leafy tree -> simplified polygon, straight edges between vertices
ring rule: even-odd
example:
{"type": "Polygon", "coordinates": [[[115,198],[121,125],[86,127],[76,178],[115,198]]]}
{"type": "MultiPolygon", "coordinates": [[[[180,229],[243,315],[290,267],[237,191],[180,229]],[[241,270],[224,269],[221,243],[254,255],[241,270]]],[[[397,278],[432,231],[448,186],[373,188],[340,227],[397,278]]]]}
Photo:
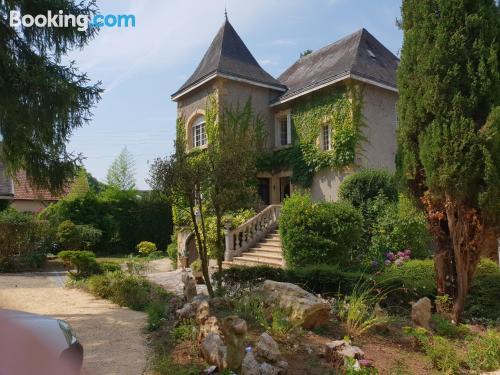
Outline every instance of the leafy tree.
{"type": "Polygon", "coordinates": [[[254,116],[250,100],[248,100],[242,109],[238,105],[234,108],[223,105],[221,115],[217,116],[215,109],[218,105],[214,98],[211,98],[206,118],[208,142],[210,146],[206,149],[209,169],[207,184],[204,190],[207,202],[215,217],[216,227],[216,255],[219,271],[222,271],[222,265],[225,247],[224,240],[224,215],[232,211],[249,207],[256,202],[256,191],[255,180],[257,172],[257,158],[263,146],[263,136],[260,116],[254,116]],[[236,159],[238,164],[236,168],[234,164],[236,159]]]}
{"type": "Polygon", "coordinates": [[[84,197],[90,190],[89,182],[87,177],[88,175],[85,169],[81,168],[74,180],[72,184],[69,192],[66,199],[74,199],[84,197]]]}
{"type": "Polygon", "coordinates": [[[121,190],[133,190],[136,188],[135,175],[135,162],[133,156],[125,146],[118,156],[113,162],[108,170],[107,175],[107,183],[112,187],[117,188],[121,190]]]}
{"type": "Polygon", "coordinates": [[[499,68],[500,12],[495,0],[434,0],[430,1],[404,0],[402,7],[402,20],[400,24],[404,32],[404,39],[398,77],[400,99],[399,106],[400,127],[398,133],[399,147],[397,159],[399,178],[417,200],[423,203],[432,232],[438,248],[435,258],[438,294],[448,294],[453,299],[452,318],[457,322],[463,310],[466,297],[487,234],[493,232],[498,235],[500,212],[500,78],[499,68]]]}
{"type": "Polygon", "coordinates": [[[94,15],[97,9],[95,1],[51,0],[36,1],[20,0],[7,0],[0,2],[0,139],[2,143],[0,157],[11,175],[21,169],[25,170],[30,181],[37,187],[44,187],[59,193],[66,183],[77,173],[82,156],[70,153],[66,148],[66,144],[74,130],[84,125],[91,117],[91,109],[100,98],[101,89],[98,84],[90,84],[86,74],[79,72],[73,62],[67,65],[61,64],[61,58],[71,49],[84,47],[97,33],[97,28],[89,28],[85,31],[78,31],[76,27],[59,28],[55,27],[11,27],[9,21],[10,11],[17,10],[23,15],[47,14],[50,9],[54,14],[61,10],[66,14],[94,15]]]}
{"type": "Polygon", "coordinates": [[[253,114],[250,100],[243,108],[238,107],[234,108],[219,105],[215,98],[210,98],[205,117],[209,147],[203,150],[197,149],[186,151],[186,136],[183,118],[178,120],[175,152],[169,159],[156,159],[151,170],[151,186],[169,197],[174,207],[187,214],[194,232],[203,273],[209,294],[214,295],[208,273],[209,241],[208,217],[215,217],[216,225],[216,255],[220,271],[222,267],[222,262],[224,255],[224,215],[255,202],[256,157],[261,145],[260,119],[253,114]],[[237,159],[238,166],[234,167],[237,159]]]}

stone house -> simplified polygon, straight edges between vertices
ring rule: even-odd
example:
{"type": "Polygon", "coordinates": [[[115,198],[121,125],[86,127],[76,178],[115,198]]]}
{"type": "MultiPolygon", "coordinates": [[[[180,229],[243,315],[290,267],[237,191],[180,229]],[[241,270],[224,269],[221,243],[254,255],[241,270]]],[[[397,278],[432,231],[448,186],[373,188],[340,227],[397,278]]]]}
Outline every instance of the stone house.
{"type": "MultiPolygon", "coordinates": [[[[258,63],[230,23],[226,18],[195,71],[189,78],[171,97],[176,102],[178,115],[186,120],[186,131],[188,148],[207,147],[204,116],[208,98],[215,94],[222,105],[234,106],[251,100],[253,111],[262,117],[268,138],[266,146],[270,153],[283,153],[304,143],[299,135],[314,132],[311,149],[327,162],[311,171],[308,187],[298,183],[299,177],[292,164],[279,166],[259,173],[259,194],[265,205],[276,208],[261,212],[257,217],[266,217],[273,222],[279,214],[279,204],[296,189],[309,188],[314,199],[332,201],[337,199],[339,185],[346,176],[360,168],[373,168],[394,171],[395,165],[398,90],[396,84],[396,75],[399,59],[365,29],[359,30],[325,47],[300,58],[277,78],[272,77],[258,63]],[[356,141],[348,158],[334,157],[344,147],[339,137],[346,132],[356,141]],[[335,120],[336,102],[347,105],[349,119],[343,129],[335,120]],[[301,116],[316,108],[314,103],[319,103],[318,107],[329,108],[330,112],[315,118],[315,123],[307,123],[307,116],[301,116]],[[358,123],[354,123],[354,117],[359,118],[358,123]]],[[[261,233],[244,245],[240,240],[229,239],[226,245],[226,259],[230,260],[260,241],[261,233]]],[[[187,245],[185,235],[179,244],[181,252],[186,251],[187,245]]],[[[272,231],[275,225],[271,225],[266,231],[272,231]]]]}

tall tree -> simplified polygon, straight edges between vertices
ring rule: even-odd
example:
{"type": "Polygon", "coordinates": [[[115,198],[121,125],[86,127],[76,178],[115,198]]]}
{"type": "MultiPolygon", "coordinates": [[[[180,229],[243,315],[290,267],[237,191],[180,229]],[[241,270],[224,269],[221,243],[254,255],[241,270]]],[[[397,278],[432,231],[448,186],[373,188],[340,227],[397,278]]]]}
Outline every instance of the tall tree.
{"type": "Polygon", "coordinates": [[[101,88],[97,85],[90,84],[86,75],[79,72],[74,64],[65,65],[61,63],[61,58],[71,49],[84,47],[96,34],[97,28],[89,28],[85,31],[78,31],[76,27],[11,27],[9,20],[11,10],[20,11],[22,15],[46,15],[49,10],[56,14],[61,10],[66,14],[93,15],[97,10],[94,0],[83,1],[63,0],[5,0],[0,2],[0,140],[2,144],[0,156],[11,176],[18,170],[24,169],[34,186],[47,188],[55,192],[61,191],[67,181],[75,175],[80,165],[81,156],[72,154],[67,150],[66,145],[73,131],[88,122],[91,117],[91,109],[100,98],[101,88]]]}
{"type": "Polygon", "coordinates": [[[117,157],[113,162],[108,170],[107,175],[107,184],[112,187],[117,188],[121,190],[132,190],[136,188],[135,173],[135,161],[133,156],[125,146],[117,157]]]}
{"type": "Polygon", "coordinates": [[[495,0],[403,0],[401,26],[404,32],[401,62],[398,73],[400,126],[398,132],[399,147],[397,160],[399,177],[411,194],[423,204],[438,248],[435,258],[438,293],[450,296],[453,302],[451,317],[457,322],[463,310],[467,293],[487,235],[493,233],[499,234],[500,208],[500,106],[500,76],[499,72],[500,36],[500,12],[495,0]]]}
{"type": "Polygon", "coordinates": [[[90,188],[87,171],[82,167],[77,174],[73,182],[70,187],[69,193],[67,194],[66,199],[75,199],[84,197],[88,193],[90,192],[90,188]]]}

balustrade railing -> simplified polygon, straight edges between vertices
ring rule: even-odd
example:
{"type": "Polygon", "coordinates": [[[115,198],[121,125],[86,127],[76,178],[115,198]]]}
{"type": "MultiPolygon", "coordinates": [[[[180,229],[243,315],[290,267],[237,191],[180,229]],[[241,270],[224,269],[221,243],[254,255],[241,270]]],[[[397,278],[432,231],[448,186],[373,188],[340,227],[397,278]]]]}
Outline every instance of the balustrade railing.
{"type": "Polygon", "coordinates": [[[260,241],[268,233],[276,227],[280,213],[281,205],[269,205],[262,211],[235,229],[230,230],[227,227],[225,234],[225,261],[232,261],[234,256],[240,256],[242,252],[246,251],[260,241]]]}

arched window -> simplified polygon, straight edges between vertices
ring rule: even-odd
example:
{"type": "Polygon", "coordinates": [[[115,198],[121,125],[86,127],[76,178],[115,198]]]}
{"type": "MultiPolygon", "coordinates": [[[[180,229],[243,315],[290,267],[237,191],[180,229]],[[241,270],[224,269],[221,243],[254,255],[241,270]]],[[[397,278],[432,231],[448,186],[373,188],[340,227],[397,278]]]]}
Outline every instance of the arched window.
{"type": "Polygon", "coordinates": [[[192,141],[193,147],[201,147],[207,144],[206,124],[204,116],[198,116],[193,123],[192,128],[192,141]]]}

